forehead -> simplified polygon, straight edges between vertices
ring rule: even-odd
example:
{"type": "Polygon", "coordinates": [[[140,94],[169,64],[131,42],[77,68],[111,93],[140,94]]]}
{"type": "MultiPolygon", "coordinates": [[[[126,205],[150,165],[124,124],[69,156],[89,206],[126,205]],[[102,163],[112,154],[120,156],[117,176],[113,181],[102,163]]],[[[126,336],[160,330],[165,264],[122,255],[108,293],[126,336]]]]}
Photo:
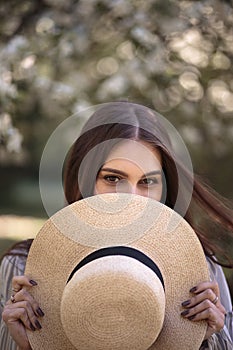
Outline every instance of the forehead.
{"type": "Polygon", "coordinates": [[[128,161],[147,171],[155,170],[153,168],[161,168],[161,155],[158,149],[153,149],[151,145],[141,141],[129,140],[123,140],[113,147],[108,156],[106,160],[105,164],[113,161],[124,162],[128,161]]]}

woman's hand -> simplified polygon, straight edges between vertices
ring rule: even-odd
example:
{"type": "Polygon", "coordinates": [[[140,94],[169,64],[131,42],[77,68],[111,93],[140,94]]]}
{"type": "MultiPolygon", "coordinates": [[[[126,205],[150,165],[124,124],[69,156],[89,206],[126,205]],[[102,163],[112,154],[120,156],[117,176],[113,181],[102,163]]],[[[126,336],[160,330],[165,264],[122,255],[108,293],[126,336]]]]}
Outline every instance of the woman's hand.
{"type": "Polygon", "coordinates": [[[12,282],[12,294],[11,299],[7,302],[2,314],[2,317],[7,326],[12,337],[15,341],[20,349],[21,350],[31,350],[31,346],[30,346],[26,332],[26,328],[27,329],[34,331],[41,329],[41,325],[37,317],[41,317],[45,316],[38,304],[30,294],[27,290],[30,287],[36,286],[37,283],[25,276],[14,276],[12,282]]]}
{"type": "Polygon", "coordinates": [[[200,283],[191,289],[190,291],[193,295],[190,299],[183,302],[182,305],[186,310],[181,313],[182,316],[192,321],[206,320],[208,325],[206,334],[205,339],[208,339],[212,334],[220,331],[224,326],[225,315],[226,311],[220,301],[220,294],[218,284],[215,280],[211,282],[204,282],[200,283]]]}

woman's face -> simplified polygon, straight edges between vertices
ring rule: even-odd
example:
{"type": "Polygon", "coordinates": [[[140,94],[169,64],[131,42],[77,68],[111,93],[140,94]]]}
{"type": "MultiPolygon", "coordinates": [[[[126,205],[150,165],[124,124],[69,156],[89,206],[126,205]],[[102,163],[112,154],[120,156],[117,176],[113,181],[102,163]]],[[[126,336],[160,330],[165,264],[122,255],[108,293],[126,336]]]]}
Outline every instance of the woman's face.
{"type": "Polygon", "coordinates": [[[97,177],[94,195],[95,194],[110,193],[120,193],[118,192],[137,194],[143,196],[152,198],[158,201],[161,200],[163,187],[162,182],[162,171],[161,156],[159,151],[154,149],[147,143],[140,141],[127,140],[121,142],[113,148],[101,169],[97,177]]]}

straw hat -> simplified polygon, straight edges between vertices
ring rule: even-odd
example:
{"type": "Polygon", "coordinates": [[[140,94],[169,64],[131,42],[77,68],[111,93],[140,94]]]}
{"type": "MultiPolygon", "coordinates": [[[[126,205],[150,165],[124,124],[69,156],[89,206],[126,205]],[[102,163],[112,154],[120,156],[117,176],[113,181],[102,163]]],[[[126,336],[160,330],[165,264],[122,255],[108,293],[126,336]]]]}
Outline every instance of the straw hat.
{"type": "Polygon", "coordinates": [[[207,327],[205,322],[192,322],[180,316],[182,302],[190,298],[189,289],[202,281],[210,279],[205,257],[197,236],[187,222],[171,209],[160,203],[148,198],[127,194],[105,194],[91,197],[74,203],[61,210],[49,219],[35,238],[27,259],[26,274],[38,282],[38,286],[31,288],[30,291],[46,314],[41,320],[42,330],[35,332],[28,331],[29,340],[33,349],[56,350],[147,350],[176,350],[199,349],[204,337],[207,327]]]}

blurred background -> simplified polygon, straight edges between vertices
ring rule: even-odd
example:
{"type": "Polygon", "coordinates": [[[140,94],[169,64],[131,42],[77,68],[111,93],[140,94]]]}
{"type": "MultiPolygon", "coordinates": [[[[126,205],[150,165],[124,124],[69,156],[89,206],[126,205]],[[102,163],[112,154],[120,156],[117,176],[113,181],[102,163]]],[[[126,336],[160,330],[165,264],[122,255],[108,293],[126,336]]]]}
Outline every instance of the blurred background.
{"type": "MultiPolygon", "coordinates": [[[[46,218],[39,191],[38,172],[41,156],[48,137],[60,123],[71,115],[89,106],[105,102],[124,100],[144,104],[163,114],[179,131],[190,152],[195,172],[199,174],[223,196],[232,201],[233,197],[232,173],[233,163],[233,0],[176,1],[172,0],[24,0],[18,1],[8,0],[0,3],[0,209],[0,254],[14,241],[35,236],[46,218]]],[[[231,271],[224,270],[233,291],[233,279],[231,271]]],[[[52,189],[50,199],[56,201],[56,190],[52,189]]],[[[226,241],[225,246],[233,250],[226,241]]]]}

